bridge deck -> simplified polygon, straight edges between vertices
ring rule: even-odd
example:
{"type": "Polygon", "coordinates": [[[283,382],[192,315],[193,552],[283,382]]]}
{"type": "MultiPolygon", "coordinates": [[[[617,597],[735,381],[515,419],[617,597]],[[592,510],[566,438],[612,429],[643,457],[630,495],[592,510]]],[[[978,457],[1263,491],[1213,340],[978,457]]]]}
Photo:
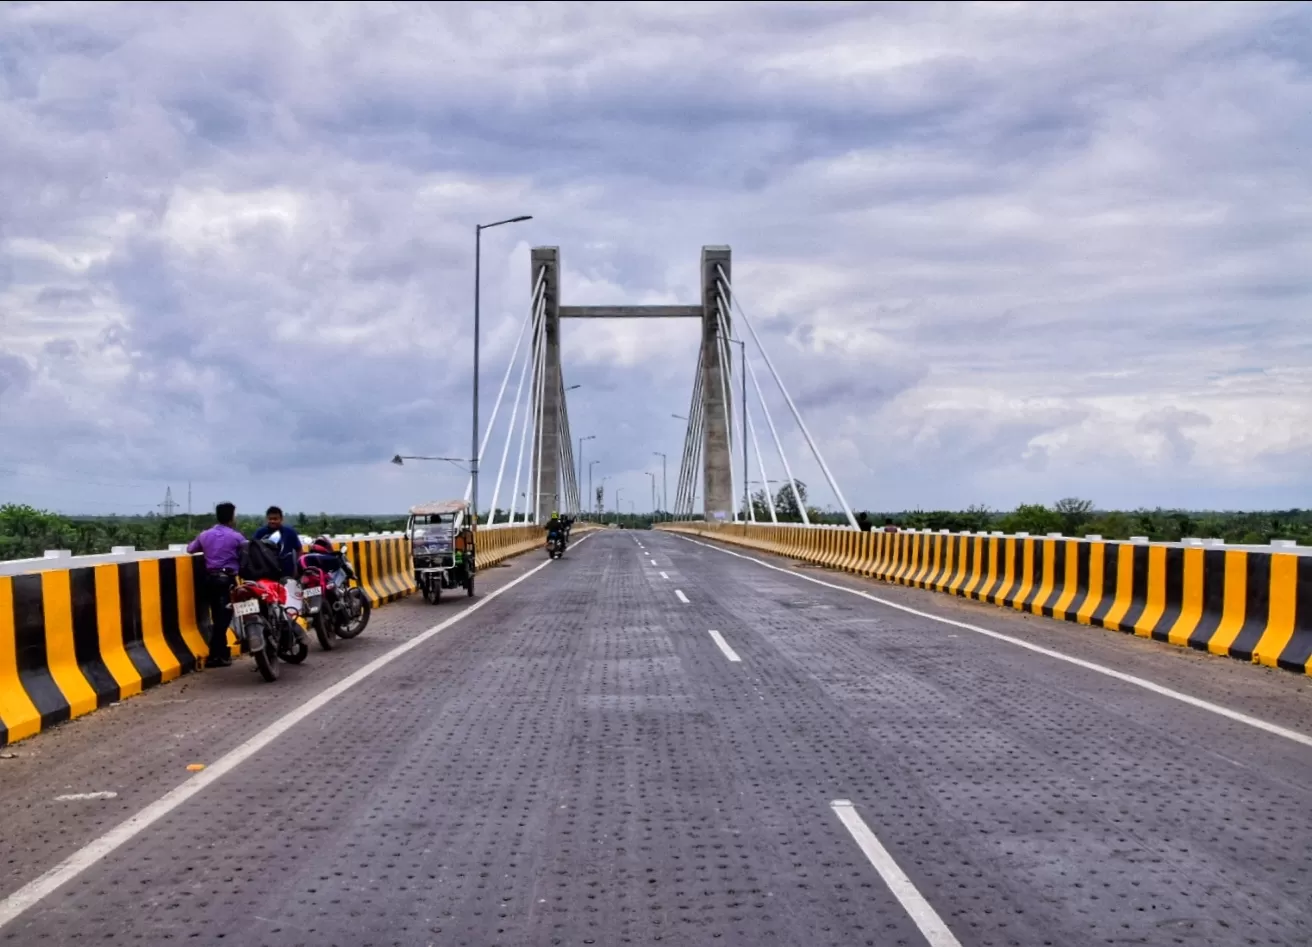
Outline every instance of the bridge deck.
{"type": "MultiPolygon", "coordinates": [[[[468,601],[406,602],[379,611],[365,636],[263,685],[247,664],[169,686],[18,745],[1,766],[0,944],[151,943],[296,945],[797,944],[1307,944],[1312,937],[1308,852],[1312,849],[1312,749],[1139,686],[962,627],[895,610],[804,578],[860,588],[859,580],[774,569],[674,535],[609,531],[586,539],[555,564],[535,556],[487,573],[479,608],[367,677],[247,757],[240,746],[321,692],[435,624],[470,608],[468,601]],[[84,846],[188,780],[188,763],[220,764],[228,752],[243,760],[194,797],[156,808],[157,820],[92,863],[84,846]],[[68,881],[14,917],[16,890],[67,857],[79,858],[68,881]],[[879,869],[839,816],[855,812],[906,879],[879,869]],[[59,800],[59,796],[107,791],[117,798],[59,800]]],[[[1305,733],[1312,732],[1312,685],[1299,679],[1101,631],[1057,625],[910,590],[881,588],[881,595],[937,615],[1074,655],[1305,733]]]]}

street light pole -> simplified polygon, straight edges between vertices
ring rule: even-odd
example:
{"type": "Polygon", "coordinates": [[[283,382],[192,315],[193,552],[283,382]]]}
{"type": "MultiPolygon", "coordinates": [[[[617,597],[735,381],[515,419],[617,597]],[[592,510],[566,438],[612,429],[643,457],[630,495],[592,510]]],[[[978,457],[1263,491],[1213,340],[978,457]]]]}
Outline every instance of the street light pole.
{"type": "MultiPolygon", "coordinates": [[[[578,474],[578,480],[579,488],[581,489],[583,466],[583,443],[596,438],[595,434],[588,436],[582,436],[578,438],[579,443],[578,474]]],[[[583,503],[580,502],[580,512],[582,512],[583,503]]]]}
{"type": "Polygon", "coordinates": [[[480,452],[479,437],[479,392],[480,336],[481,254],[481,234],[483,230],[503,225],[531,220],[531,215],[522,215],[488,224],[476,224],[474,317],[473,342],[473,379],[471,453],[470,452],[471,497],[474,520],[476,525],[479,508],[479,500],[478,491],[480,452]]]}
{"type": "Polygon", "coordinates": [[[648,474],[651,479],[651,490],[652,508],[654,514],[656,505],[656,480],[654,472],[647,471],[648,474]]]}
{"type": "Polygon", "coordinates": [[[667,469],[667,460],[665,452],[654,451],[652,454],[662,456],[662,482],[661,509],[662,513],[668,513],[667,469]]]}
{"type": "Polygon", "coordinates": [[[600,460],[594,460],[589,462],[588,469],[588,481],[589,485],[588,502],[589,507],[593,508],[593,514],[597,512],[595,508],[596,504],[595,495],[593,491],[593,483],[592,472],[593,468],[600,460]]]}
{"type": "Polygon", "coordinates": [[[618,488],[614,491],[615,495],[615,511],[618,516],[620,509],[620,497],[622,493],[622,487],[618,488]]]}

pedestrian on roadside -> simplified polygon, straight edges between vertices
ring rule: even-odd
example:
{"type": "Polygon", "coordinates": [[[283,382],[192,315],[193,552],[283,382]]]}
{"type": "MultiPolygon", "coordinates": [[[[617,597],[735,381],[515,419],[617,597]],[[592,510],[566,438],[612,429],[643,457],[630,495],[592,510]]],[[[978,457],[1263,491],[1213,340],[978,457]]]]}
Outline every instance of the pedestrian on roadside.
{"type": "Polygon", "coordinates": [[[883,531],[887,533],[895,533],[899,531],[899,527],[895,525],[891,517],[886,517],[884,522],[883,531]]]}
{"type": "Polygon", "coordinates": [[[215,511],[216,524],[200,533],[187,547],[188,554],[203,553],[206,572],[206,594],[211,623],[208,654],[205,664],[206,668],[228,667],[232,663],[227,640],[227,632],[232,620],[230,597],[238,569],[240,549],[248,541],[235,527],[235,505],[229,501],[217,504],[215,511]]]}
{"type": "Polygon", "coordinates": [[[869,532],[872,526],[867,512],[863,511],[857,515],[857,525],[860,531],[865,532],[869,532]]]}

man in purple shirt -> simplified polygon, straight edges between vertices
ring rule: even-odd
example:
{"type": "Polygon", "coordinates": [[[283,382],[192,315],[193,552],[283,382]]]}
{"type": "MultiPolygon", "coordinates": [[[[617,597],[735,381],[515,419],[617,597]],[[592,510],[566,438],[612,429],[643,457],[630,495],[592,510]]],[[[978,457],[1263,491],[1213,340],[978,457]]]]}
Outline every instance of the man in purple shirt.
{"type": "Polygon", "coordinates": [[[217,505],[215,513],[217,524],[201,533],[187,547],[187,553],[203,552],[207,577],[208,602],[212,625],[209,643],[209,655],[206,661],[206,668],[224,667],[232,665],[226,635],[232,618],[230,598],[238,568],[240,548],[248,541],[234,526],[236,506],[228,501],[217,505]]]}

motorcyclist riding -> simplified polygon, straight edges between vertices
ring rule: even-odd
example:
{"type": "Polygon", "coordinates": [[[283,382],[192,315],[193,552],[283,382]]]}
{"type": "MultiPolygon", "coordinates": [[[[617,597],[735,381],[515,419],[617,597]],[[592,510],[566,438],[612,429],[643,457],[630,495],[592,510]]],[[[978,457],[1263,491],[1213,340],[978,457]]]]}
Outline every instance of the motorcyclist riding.
{"type": "Polygon", "coordinates": [[[546,524],[547,540],[549,545],[553,540],[558,539],[562,546],[562,551],[567,543],[568,537],[568,525],[563,521],[558,512],[553,511],[550,518],[546,524]]]}

